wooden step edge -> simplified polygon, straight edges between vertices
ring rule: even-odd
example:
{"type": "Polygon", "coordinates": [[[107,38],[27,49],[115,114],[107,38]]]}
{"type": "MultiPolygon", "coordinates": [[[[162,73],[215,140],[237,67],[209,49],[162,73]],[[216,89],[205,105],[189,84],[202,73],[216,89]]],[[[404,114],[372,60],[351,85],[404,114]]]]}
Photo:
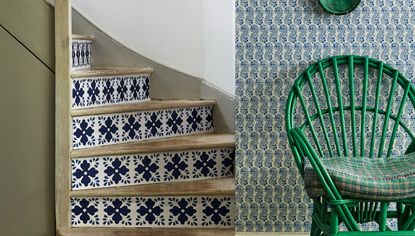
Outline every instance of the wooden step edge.
{"type": "Polygon", "coordinates": [[[163,196],[235,196],[235,190],[234,177],[227,177],[225,178],[220,178],[200,180],[195,180],[179,182],[158,183],[152,184],[145,184],[133,186],[114,187],[97,189],[75,190],[70,192],[70,197],[140,197],[163,196]]]}
{"type": "Polygon", "coordinates": [[[105,68],[95,68],[87,69],[75,70],[71,72],[71,77],[81,79],[81,78],[100,77],[108,76],[121,75],[129,75],[150,74],[154,71],[153,68],[147,67],[137,68],[133,68],[111,67],[107,67],[105,68]]]}
{"type": "Polygon", "coordinates": [[[119,104],[88,108],[76,109],[71,110],[71,116],[83,116],[96,115],[107,114],[120,113],[142,111],[150,111],[167,109],[182,108],[195,107],[208,106],[212,106],[216,104],[216,100],[150,100],[146,101],[128,104],[119,104]]]}
{"type": "Polygon", "coordinates": [[[109,145],[98,147],[71,150],[71,158],[80,158],[91,157],[108,156],[132,154],[165,152],[170,151],[168,152],[191,150],[195,150],[217,148],[235,148],[235,139],[233,134],[207,134],[202,135],[191,135],[167,138],[155,140],[138,141],[129,143],[109,145]]]}
{"type": "Polygon", "coordinates": [[[86,35],[72,34],[72,39],[75,40],[86,40],[91,41],[95,40],[95,36],[93,35],[86,35]]]}
{"type": "Polygon", "coordinates": [[[235,236],[235,231],[233,227],[231,228],[136,228],[118,227],[110,228],[84,227],[82,228],[73,228],[63,231],[58,231],[57,234],[59,236],[138,236],[136,235],[145,236],[235,236]]]}

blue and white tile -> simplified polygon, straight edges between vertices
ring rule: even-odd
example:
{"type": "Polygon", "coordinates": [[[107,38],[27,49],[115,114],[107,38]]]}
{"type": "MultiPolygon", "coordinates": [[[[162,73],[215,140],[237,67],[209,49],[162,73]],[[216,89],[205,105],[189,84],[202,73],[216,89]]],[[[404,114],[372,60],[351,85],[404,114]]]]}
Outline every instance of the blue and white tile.
{"type": "Polygon", "coordinates": [[[88,40],[73,40],[72,43],[72,69],[75,70],[82,69],[86,69],[91,67],[92,49],[92,41],[88,40]]]}
{"type": "Polygon", "coordinates": [[[115,156],[109,156],[74,159],[71,160],[71,176],[72,190],[136,185],[153,183],[170,182],[186,181],[226,177],[233,176],[234,160],[234,149],[230,148],[213,148],[211,149],[191,150],[183,151],[145,154],[138,154],[115,156]]]}
{"type": "Polygon", "coordinates": [[[215,228],[232,228],[234,225],[234,197],[189,197],[185,196],[183,197],[114,197],[108,198],[104,197],[100,198],[71,198],[71,223],[72,227],[163,227],[172,228],[176,227],[215,228]]]}
{"type": "Polygon", "coordinates": [[[72,109],[86,108],[99,106],[132,103],[141,102],[150,100],[149,93],[149,74],[136,74],[138,75],[113,76],[82,78],[73,79],[71,84],[72,98],[72,109]]]}
{"type": "Polygon", "coordinates": [[[103,205],[103,215],[101,219],[103,225],[108,226],[132,226],[131,207],[133,203],[131,198],[125,197],[123,198],[101,198],[101,202],[103,205]]]}
{"type": "Polygon", "coordinates": [[[168,224],[169,225],[180,225],[197,226],[198,224],[197,214],[196,208],[197,210],[198,199],[195,197],[190,197],[188,198],[169,198],[168,200],[168,204],[173,207],[169,210],[171,214],[170,213],[167,220],[168,224]]]}
{"type": "Polygon", "coordinates": [[[103,185],[103,181],[99,179],[101,179],[99,173],[100,167],[99,158],[90,158],[92,159],[78,160],[72,160],[71,164],[72,174],[71,172],[72,180],[72,188],[75,189],[81,188],[85,186],[90,188],[97,187],[103,185]]]}
{"type": "Polygon", "coordinates": [[[213,131],[213,108],[210,106],[204,106],[200,107],[178,108],[154,111],[133,112],[116,114],[109,114],[89,116],[72,117],[72,145],[74,149],[121,143],[144,140],[178,136],[192,134],[204,133],[213,131]]]}
{"type": "Polygon", "coordinates": [[[98,198],[72,198],[71,201],[71,225],[82,225],[97,226],[101,223],[100,221],[99,210],[101,203],[102,200],[98,198]]]}

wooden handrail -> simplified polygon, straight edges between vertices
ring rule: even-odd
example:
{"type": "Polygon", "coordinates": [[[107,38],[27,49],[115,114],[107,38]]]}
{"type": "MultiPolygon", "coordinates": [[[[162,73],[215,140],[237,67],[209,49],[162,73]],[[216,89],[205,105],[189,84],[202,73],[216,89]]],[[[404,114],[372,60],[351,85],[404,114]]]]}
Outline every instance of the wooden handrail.
{"type": "Polygon", "coordinates": [[[55,120],[56,125],[55,128],[55,197],[56,219],[56,228],[57,232],[65,231],[70,228],[70,213],[69,209],[70,201],[69,197],[70,191],[70,154],[71,150],[70,141],[70,81],[71,63],[72,59],[71,50],[72,21],[71,16],[71,0],[55,0],[55,57],[56,61],[55,74],[56,78],[55,91],[55,120]]]}

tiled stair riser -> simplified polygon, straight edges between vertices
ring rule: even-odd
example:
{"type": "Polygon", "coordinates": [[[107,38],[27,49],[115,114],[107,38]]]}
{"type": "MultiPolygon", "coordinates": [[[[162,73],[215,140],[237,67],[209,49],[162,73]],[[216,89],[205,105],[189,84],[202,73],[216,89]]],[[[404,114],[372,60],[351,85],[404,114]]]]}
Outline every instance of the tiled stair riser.
{"type": "Polygon", "coordinates": [[[145,111],[115,114],[109,114],[89,116],[72,117],[72,145],[74,149],[98,146],[144,140],[193,134],[213,132],[213,106],[201,106],[203,107],[175,108],[163,110],[151,111],[145,111]]]}
{"type": "Polygon", "coordinates": [[[72,178],[72,190],[134,185],[150,183],[188,181],[195,180],[233,176],[233,162],[235,153],[233,148],[219,148],[217,149],[194,150],[175,152],[158,153],[129,155],[105,157],[99,157],[76,159],[71,160],[72,178]]]}
{"type": "Polygon", "coordinates": [[[172,227],[195,227],[218,228],[230,228],[234,226],[234,197],[193,197],[185,196],[183,197],[124,197],[108,198],[104,197],[96,198],[85,198],[81,197],[71,198],[71,223],[72,227],[172,227]]]}
{"type": "Polygon", "coordinates": [[[72,43],[72,69],[75,70],[82,69],[86,69],[91,67],[91,63],[92,45],[92,41],[88,40],[73,40],[72,43]]]}
{"type": "Polygon", "coordinates": [[[72,109],[93,107],[105,105],[123,104],[141,102],[149,100],[149,74],[138,74],[136,75],[128,75],[120,76],[122,75],[101,77],[81,78],[73,79],[71,84],[72,98],[72,109]]]}

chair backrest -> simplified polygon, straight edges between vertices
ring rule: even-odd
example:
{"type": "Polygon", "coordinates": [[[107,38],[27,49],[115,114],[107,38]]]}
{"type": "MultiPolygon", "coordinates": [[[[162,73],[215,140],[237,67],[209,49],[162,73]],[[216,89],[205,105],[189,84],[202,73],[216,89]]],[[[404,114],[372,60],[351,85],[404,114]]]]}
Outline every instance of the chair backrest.
{"type": "MultiPolygon", "coordinates": [[[[294,84],[288,97],[286,109],[286,126],[291,147],[294,148],[289,130],[300,127],[318,154],[325,157],[342,156],[388,157],[395,156],[408,152],[408,148],[415,139],[412,132],[415,127],[412,115],[415,115],[415,91],[411,83],[399,71],[380,61],[368,57],[349,55],[344,55],[323,59],[313,64],[303,71],[294,84]]],[[[297,164],[302,171],[303,168],[303,158],[294,152],[297,164]]]]}

